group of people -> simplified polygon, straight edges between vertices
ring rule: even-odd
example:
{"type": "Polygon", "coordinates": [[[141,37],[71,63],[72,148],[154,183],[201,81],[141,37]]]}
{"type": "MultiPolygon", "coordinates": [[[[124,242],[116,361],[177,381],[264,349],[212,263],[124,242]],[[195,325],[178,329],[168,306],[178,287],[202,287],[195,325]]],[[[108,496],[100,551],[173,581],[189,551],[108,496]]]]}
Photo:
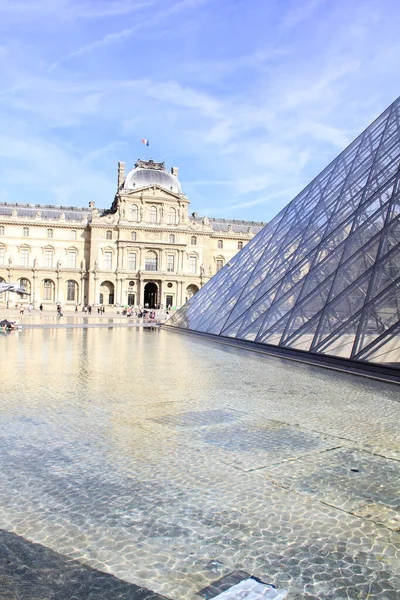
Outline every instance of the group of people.
{"type": "MultiPolygon", "coordinates": [[[[82,308],[82,312],[90,314],[92,313],[92,306],[87,304],[84,304],[82,308]]],[[[99,305],[97,308],[97,313],[99,314],[103,314],[105,313],[105,309],[104,305],[99,305]]],[[[75,310],[75,312],[78,312],[78,305],[76,305],[75,310]]]]}
{"type": "Polygon", "coordinates": [[[131,306],[127,306],[129,307],[125,307],[122,313],[128,317],[148,318],[152,320],[156,319],[156,311],[154,310],[150,310],[146,308],[142,309],[141,308],[137,309],[136,309],[131,306]]]}

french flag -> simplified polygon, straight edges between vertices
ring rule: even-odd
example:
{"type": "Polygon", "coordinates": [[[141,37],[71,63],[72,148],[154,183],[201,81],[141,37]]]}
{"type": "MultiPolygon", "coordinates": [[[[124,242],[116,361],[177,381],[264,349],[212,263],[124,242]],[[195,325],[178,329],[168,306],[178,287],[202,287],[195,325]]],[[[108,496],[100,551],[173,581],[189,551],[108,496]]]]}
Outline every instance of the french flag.
{"type": "Polygon", "coordinates": [[[147,146],[149,146],[149,140],[142,138],[142,143],[146,145],[147,146]]]}

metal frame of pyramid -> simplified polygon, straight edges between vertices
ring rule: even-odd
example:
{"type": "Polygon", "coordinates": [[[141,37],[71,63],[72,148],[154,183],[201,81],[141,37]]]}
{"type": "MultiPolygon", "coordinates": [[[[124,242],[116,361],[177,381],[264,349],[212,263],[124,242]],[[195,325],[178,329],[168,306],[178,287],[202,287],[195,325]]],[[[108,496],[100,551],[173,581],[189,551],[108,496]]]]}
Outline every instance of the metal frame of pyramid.
{"type": "Polygon", "coordinates": [[[334,365],[390,375],[400,378],[400,97],[297,196],[181,309],[167,322],[169,326],[240,342],[304,360],[328,362],[334,365]]]}

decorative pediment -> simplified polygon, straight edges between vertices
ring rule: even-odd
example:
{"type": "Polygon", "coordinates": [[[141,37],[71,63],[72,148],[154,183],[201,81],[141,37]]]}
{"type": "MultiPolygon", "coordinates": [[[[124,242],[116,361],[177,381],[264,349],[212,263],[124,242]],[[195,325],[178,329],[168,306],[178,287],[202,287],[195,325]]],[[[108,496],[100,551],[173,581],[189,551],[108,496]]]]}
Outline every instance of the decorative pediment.
{"type": "Polygon", "coordinates": [[[120,193],[121,199],[129,198],[130,199],[136,198],[141,199],[155,199],[160,198],[172,200],[181,200],[181,196],[178,194],[166,189],[156,185],[152,185],[132,190],[121,190],[120,193]]]}

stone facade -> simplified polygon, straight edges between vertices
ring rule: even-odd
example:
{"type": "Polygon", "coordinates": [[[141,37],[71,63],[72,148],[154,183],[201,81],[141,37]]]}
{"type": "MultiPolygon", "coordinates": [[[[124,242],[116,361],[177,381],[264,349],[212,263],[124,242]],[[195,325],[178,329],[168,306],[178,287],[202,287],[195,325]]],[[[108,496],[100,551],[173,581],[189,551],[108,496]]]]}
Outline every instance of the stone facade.
{"type": "MultiPolygon", "coordinates": [[[[32,302],[34,306],[54,307],[56,303],[73,306],[87,304],[150,306],[181,306],[250,240],[263,227],[263,223],[208,218],[188,213],[189,201],[181,189],[176,166],[167,173],[164,163],[139,160],[125,178],[125,163],[119,163],[117,192],[110,209],[97,209],[94,202],[89,202],[89,209],[25,204],[0,204],[0,281],[20,282],[32,295],[22,302],[32,302]]],[[[4,292],[0,297],[0,306],[16,302],[15,296],[4,292]]]]}

